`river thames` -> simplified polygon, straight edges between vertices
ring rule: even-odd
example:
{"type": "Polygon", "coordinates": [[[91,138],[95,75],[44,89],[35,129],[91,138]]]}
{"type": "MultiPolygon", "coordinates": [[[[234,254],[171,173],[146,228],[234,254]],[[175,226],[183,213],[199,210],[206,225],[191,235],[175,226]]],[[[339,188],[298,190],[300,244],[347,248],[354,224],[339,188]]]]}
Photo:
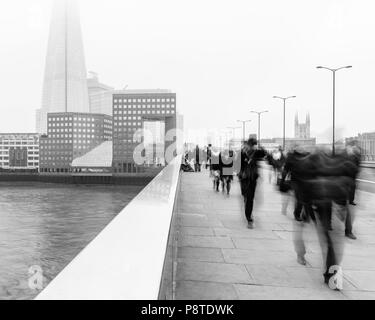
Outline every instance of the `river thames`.
{"type": "Polygon", "coordinates": [[[0,183],[0,300],[7,299],[33,299],[40,291],[30,289],[29,284],[30,277],[29,270],[32,266],[39,266],[43,273],[43,283],[44,287],[125,207],[143,188],[142,186],[75,185],[32,183],[0,183]]]}

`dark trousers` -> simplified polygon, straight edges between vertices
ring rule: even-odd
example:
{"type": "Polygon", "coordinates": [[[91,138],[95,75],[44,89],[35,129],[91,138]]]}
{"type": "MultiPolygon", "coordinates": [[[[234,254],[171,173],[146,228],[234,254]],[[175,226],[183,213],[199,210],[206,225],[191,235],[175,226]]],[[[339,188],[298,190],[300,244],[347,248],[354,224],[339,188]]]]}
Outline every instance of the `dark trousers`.
{"type": "MultiPolygon", "coordinates": [[[[353,218],[351,213],[347,205],[345,200],[343,201],[336,201],[337,204],[344,208],[345,208],[346,212],[345,221],[345,234],[351,234],[352,232],[352,223],[353,218]]],[[[332,206],[328,209],[327,210],[327,220],[328,228],[331,229],[332,227],[332,206]]]]}
{"type": "Polygon", "coordinates": [[[336,239],[333,242],[332,235],[329,229],[331,224],[332,201],[323,201],[316,204],[316,212],[320,222],[319,229],[319,234],[320,240],[322,247],[326,252],[326,268],[325,277],[329,277],[329,271],[332,266],[340,265],[342,257],[342,244],[340,240],[336,239]]]}
{"type": "Polygon", "coordinates": [[[294,216],[296,220],[300,220],[301,219],[305,221],[310,221],[310,219],[314,221],[315,221],[315,216],[313,211],[312,206],[310,203],[304,202],[304,200],[296,196],[296,200],[294,212],[294,216]],[[304,209],[305,216],[302,216],[302,209],[304,209]]]}
{"type": "Polygon", "coordinates": [[[354,202],[355,196],[356,186],[355,181],[350,188],[349,198],[349,202],[352,203],[354,202]]]}
{"type": "Polygon", "coordinates": [[[246,219],[249,221],[253,221],[252,215],[254,199],[257,181],[255,180],[246,180],[241,182],[241,185],[242,193],[244,197],[245,207],[245,211],[246,219]]]}
{"type": "Polygon", "coordinates": [[[295,195],[295,203],[294,216],[296,220],[303,219],[303,220],[307,220],[311,219],[315,222],[315,216],[312,207],[311,202],[304,198],[303,194],[304,194],[300,186],[295,183],[292,183],[292,187],[294,191],[295,195]],[[305,213],[305,217],[302,217],[302,209],[304,209],[305,213]]]}

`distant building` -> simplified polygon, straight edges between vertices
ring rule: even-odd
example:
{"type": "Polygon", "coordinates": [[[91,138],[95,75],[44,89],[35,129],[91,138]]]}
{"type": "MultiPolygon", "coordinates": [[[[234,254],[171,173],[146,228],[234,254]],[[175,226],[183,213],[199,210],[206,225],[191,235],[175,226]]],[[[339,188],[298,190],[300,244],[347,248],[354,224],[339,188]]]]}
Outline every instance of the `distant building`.
{"type": "Polygon", "coordinates": [[[362,156],[362,160],[367,161],[375,161],[375,132],[370,132],[366,133],[358,134],[358,136],[349,138],[346,139],[346,145],[351,144],[353,144],[359,147],[361,151],[362,156]]]}
{"type": "Polygon", "coordinates": [[[37,113],[37,132],[41,134],[47,134],[47,114],[54,112],[89,112],[89,100],[87,82],[87,74],[83,46],[82,36],[79,13],[76,0],[55,0],[51,21],[45,66],[42,101],[42,107],[37,113]]]}
{"type": "Polygon", "coordinates": [[[0,167],[1,171],[37,171],[39,167],[39,135],[35,133],[5,133],[0,135],[0,167]]]}
{"type": "MultiPolygon", "coordinates": [[[[135,162],[134,157],[135,148],[140,145],[144,139],[137,134],[141,133],[148,123],[156,121],[164,123],[164,130],[163,135],[172,129],[176,129],[177,122],[176,117],[176,94],[166,90],[159,90],[133,90],[115,91],[113,95],[113,173],[117,174],[138,173],[145,172],[145,168],[148,164],[149,156],[146,157],[146,151],[141,155],[145,158],[144,165],[135,162]]],[[[158,151],[156,157],[158,162],[153,165],[160,165],[164,163],[164,155],[165,151],[171,144],[176,143],[176,137],[170,137],[170,141],[164,141],[164,138],[158,140],[156,136],[154,143],[157,144],[163,141],[162,153],[158,151]]],[[[155,145],[155,149],[161,150],[161,148],[155,145]]],[[[148,140],[146,143],[151,144],[148,140]]]]}
{"type": "Polygon", "coordinates": [[[300,123],[298,117],[298,113],[296,113],[295,118],[295,138],[298,139],[310,139],[310,117],[309,112],[306,116],[306,120],[305,123],[300,123]]]}
{"type": "Polygon", "coordinates": [[[261,139],[261,147],[265,149],[266,151],[270,153],[274,151],[279,149],[280,148],[280,144],[273,142],[273,139],[261,139]]]}
{"type": "MultiPolygon", "coordinates": [[[[316,145],[316,138],[302,139],[304,138],[286,138],[285,141],[285,148],[286,152],[291,150],[297,146],[310,147],[315,147],[316,145]]],[[[283,138],[271,138],[273,139],[268,139],[262,140],[262,145],[268,145],[269,148],[276,146],[278,146],[282,147],[283,145],[283,138]]]]}
{"type": "Polygon", "coordinates": [[[233,150],[241,150],[242,144],[243,143],[242,139],[236,138],[232,138],[231,140],[230,138],[229,144],[229,148],[233,150]]]}
{"type": "Polygon", "coordinates": [[[114,88],[110,87],[99,82],[99,79],[97,74],[93,72],[90,72],[90,76],[87,80],[89,99],[89,105],[91,113],[104,114],[112,116],[112,97],[114,88]]]}
{"type": "Polygon", "coordinates": [[[71,172],[71,165],[74,159],[82,156],[96,147],[105,141],[110,141],[112,138],[112,117],[107,115],[86,113],[48,113],[48,135],[41,136],[40,141],[40,173],[67,173],[71,172]]]}

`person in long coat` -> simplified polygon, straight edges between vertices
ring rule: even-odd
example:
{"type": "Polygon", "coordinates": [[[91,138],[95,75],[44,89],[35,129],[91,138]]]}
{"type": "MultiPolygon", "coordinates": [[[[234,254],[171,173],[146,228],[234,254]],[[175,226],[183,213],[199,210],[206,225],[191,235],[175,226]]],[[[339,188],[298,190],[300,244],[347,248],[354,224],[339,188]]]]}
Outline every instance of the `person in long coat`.
{"type": "Polygon", "coordinates": [[[253,222],[254,222],[252,213],[255,193],[257,182],[259,176],[258,169],[258,162],[266,156],[266,152],[262,149],[256,148],[257,143],[256,139],[251,138],[244,143],[241,152],[241,168],[239,174],[238,174],[240,182],[242,196],[244,197],[245,209],[245,215],[248,222],[248,228],[253,230],[253,222]]]}

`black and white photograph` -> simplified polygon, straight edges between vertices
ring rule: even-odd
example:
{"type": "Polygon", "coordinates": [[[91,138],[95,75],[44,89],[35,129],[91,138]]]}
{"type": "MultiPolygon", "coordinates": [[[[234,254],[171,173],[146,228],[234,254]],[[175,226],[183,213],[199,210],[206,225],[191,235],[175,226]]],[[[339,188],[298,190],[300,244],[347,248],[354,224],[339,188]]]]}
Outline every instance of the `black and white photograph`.
{"type": "Polygon", "coordinates": [[[2,0],[0,8],[0,300],[106,300],[137,301],[136,319],[219,317],[243,318],[235,301],[284,300],[375,300],[375,133],[374,89],[375,61],[375,2],[368,0],[263,0],[2,0]]]}

